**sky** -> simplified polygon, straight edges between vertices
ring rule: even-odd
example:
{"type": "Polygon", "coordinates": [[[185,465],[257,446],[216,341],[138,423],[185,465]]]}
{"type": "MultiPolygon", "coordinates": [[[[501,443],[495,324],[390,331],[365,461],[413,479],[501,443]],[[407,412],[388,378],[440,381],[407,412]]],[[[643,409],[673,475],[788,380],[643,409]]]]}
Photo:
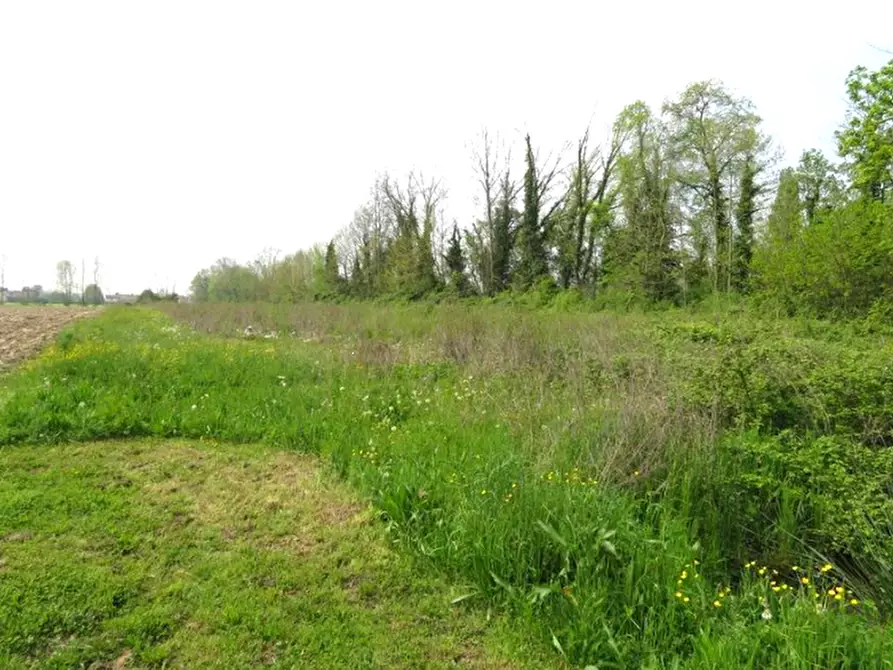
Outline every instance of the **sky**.
{"type": "Polygon", "coordinates": [[[246,263],[268,248],[287,254],[331,238],[364,202],[378,173],[402,176],[414,169],[441,180],[447,191],[446,215],[467,226],[475,214],[471,148],[483,128],[518,148],[526,131],[545,154],[575,140],[591,122],[593,139],[606,139],[609,124],[624,105],[640,99],[656,107],[692,82],[712,78],[753,101],[788,165],[813,146],[834,154],[833,133],[846,116],[845,77],[858,64],[875,69],[893,57],[893,3],[870,0],[829,3],[754,0],[744,3],[692,2],[431,2],[318,2],[158,0],[151,2],[0,1],[0,261],[7,286],[54,285],[56,261],[85,262],[89,282],[98,256],[100,284],[106,292],[138,292],[145,288],[186,291],[195,272],[226,256],[246,263]]]}

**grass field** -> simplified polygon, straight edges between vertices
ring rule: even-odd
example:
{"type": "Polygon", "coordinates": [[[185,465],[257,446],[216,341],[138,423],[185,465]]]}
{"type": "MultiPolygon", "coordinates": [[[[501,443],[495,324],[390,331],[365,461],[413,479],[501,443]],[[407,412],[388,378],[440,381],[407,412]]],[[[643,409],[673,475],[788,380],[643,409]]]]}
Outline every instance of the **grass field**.
{"type": "Polygon", "coordinates": [[[275,660],[286,667],[426,667],[452,663],[503,666],[838,668],[891,667],[893,636],[885,622],[893,605],[891,467],[893,375],[889,334],[854,325],[762,320],[743,314],[574,315],[511,310],[489,306],[393,307],[308,305],[294,308],[173,305],[166,314],[140,309],[111,309],[64,332],[53,348],[4,379],[0,391],[1,458],[0,524],[0,660],[60,667],[120,660],[122,667],[241,667],[275,660]],[[298,528],[324,538],[307,558],[298,528]]]}

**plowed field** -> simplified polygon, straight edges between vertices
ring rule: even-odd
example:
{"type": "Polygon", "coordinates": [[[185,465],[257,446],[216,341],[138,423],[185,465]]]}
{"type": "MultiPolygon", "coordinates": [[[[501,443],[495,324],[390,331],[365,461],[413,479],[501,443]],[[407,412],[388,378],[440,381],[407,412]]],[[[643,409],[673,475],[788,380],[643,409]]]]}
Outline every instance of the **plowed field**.
{"type": "Polygon", "coordinates": [[[40,351],[48,343],[67,325],[77,319],[96,314],[98,309],[78,307],[7,307],[0,307],[0,371],[7,369],[13,364],[40,351]]]}

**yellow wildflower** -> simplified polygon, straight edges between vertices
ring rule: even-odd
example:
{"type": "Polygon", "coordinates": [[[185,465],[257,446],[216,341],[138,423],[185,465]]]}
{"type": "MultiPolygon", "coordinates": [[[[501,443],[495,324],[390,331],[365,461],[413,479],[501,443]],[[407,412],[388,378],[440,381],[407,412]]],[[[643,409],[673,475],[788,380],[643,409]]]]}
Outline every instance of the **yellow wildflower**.
{"type": "Polygon", "coordinates": [[[854,598],[849,601],[849,604],[853,606],[857,606],[859,603],[860,602],[856,599],[854,598]]]}
{"type": "Polygon", "coordinates": [[[800,580],[802,584],[807,585],[809,584],[809,578],[804,576],[800,580]]]}
{"type": "Polygon", "coordinates": [[[822,573],[826,573],[832,570],[833,566],[829,563],[827,563],[822,566],[820,570],[822,573]]]}
{"type": "Polygon", "coordinates": [[[718,600],[716,600],[713,602],[713,606],[717,608],[718,608],[722,607],[722,603],[718,600]]]}

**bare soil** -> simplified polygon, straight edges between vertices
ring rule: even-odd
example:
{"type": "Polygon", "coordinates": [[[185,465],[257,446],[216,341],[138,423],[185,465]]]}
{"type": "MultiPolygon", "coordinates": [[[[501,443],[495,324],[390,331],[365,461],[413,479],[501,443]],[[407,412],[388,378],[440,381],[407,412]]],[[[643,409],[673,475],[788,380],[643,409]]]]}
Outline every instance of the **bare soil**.
{"type": "Polygon", "coordinates": [[[14,364],[37,353],[50,342],[65,327],[77,319],[97,314],[99,310],[95,308],[50,306],[18,307],[2,306],[0,310],[0,371],[6,370],[14,364]]]}

